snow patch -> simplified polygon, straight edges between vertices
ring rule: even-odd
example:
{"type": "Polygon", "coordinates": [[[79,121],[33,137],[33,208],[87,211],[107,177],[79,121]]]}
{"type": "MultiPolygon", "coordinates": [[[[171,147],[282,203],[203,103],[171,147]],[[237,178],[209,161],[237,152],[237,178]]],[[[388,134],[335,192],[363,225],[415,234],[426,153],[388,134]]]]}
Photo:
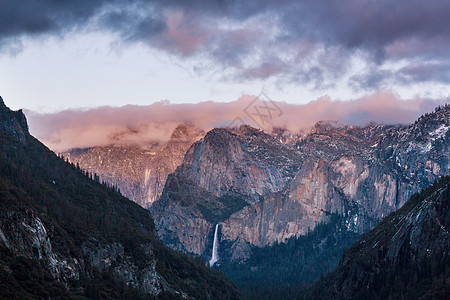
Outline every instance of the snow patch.
{"type": "Polygon", "coordinates": [[[435,130],[429,133],[433,140],[439,139],[440,138],[444,136],[447,132],[449,128],[449,127],[444,124],[443,124],[440,126],[435,130]]]}

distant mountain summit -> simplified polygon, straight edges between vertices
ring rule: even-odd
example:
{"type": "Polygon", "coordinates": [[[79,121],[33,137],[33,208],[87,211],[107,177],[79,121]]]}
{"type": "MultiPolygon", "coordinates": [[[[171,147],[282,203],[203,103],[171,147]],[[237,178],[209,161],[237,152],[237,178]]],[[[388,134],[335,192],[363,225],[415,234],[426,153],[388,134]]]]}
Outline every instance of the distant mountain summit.
{"type": "Polygon", "coordinates": [[[176,168],[181,163],[185,153],[191,144],[203,136],[203,132],[190,123],[181,123],[173,131],[169,141],[165,144],[151,144],[146,146],[132,145],[113,145],[80,149],[74,149],[60,154],[66,157],[71,162],[79,164],[81,168],[89,172],[95,173],[99,176],[100,180],[105,182],[112,186],[117,186],[124,195],[145,208],[149,208],[153,202],[157,200],[161,194],[168,174],[172,173],[176,168]]]}
{"type": "Polygon", "coordinates": [[[10,111],[1,100],[0,107],[0,299],[69,299],[80,298],[99,299],[103,298],[114,299],[235,299],[239,297],[233,284],[221,274],[206,267],[200,262],[179,254],[163,245],[156,235],[153,219],[148,211],[120,195],[116,190],[100,183],[98,178],[61,159],[28,133],[25,117],[21,111],[10,111]]]}

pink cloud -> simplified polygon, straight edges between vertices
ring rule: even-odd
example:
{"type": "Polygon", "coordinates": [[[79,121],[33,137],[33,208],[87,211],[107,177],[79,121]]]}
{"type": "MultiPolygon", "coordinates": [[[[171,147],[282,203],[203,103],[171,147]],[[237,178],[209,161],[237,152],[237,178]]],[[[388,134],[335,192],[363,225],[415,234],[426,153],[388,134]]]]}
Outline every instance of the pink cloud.
{"type": "MultiPolygon", "coordinates": [[[[254,96],[245,95],[235,101],[226,103],[208,101],[196,104],[171,104],[166,101],[158,102],[148,106],[127,105],[122,107],[102,107],[84,110],[68,110],[51,114],[38,114],[31,112],[27,112],[31,133],[39,139],[51,149],[57,152],[61,152],[71,148],[81,148],[114,144],[134,144],[143,145],[167,141],[174,128],[182,122],[191,122],[203,130],[229,126],[233,120],[240,120],[254,126],[259,126],[245,112],[246,107],[259,104],[254,96]]],[[[323,120],[334,120],[342,123],[356,125],[365,125],[372,121],[390,124],[411,123],[421,115],[434,109],[438,105],[446,101],[428,100],[419,98],[404,100],[389,92],[379,92],[366,97],[347,101],[334,101],[328,97],[322,97],[303,105],[291,104],[283,102],[276,102],[276,106],[281,110],[281,114],[274,114],[272,119],[261,128],[269,132],[275,127],[282,127],[294,132],[309,130],[317,122],[323,120]]]]}

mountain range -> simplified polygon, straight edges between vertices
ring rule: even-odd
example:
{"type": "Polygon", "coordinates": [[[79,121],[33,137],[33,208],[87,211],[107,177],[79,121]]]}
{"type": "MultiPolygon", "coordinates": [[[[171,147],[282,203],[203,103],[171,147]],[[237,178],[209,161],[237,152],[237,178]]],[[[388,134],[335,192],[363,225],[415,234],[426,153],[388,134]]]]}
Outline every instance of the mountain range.
{"type": "Polygon", "coordinates": [[[320,223],[328,221],[332,212],[346,218],[348,229],[362,234],[372,228],[384,217],[402,206],[412,194],[428,186],[435,180],[449,171],[449,147],[450,107],[446,106],[418,119],[414,124],[392,126],[373,124],[365,127],[341,126],[328,122],[318,123],[309,134],[298,140],[291,146],[281,143],[271,135],[249,126],[242,126],[235,130],[215,129],[207,133],[204,138],[193,144],[186,153],[182,163],[168,178],[161,196],[150,208],[160,235],[167,244],[176,249],[200,255],[208,255],[211,251],[213,227],[220,222],[221,242],[229,245],[229,255],[231,259],[244,259],[250,246],[262,247],[282,242],[291,237],[304,235],[320,223]]]}
{"type": "Polygon", "coordinates": [[[247,125],[236,128],[216,128],[206,133],[191,124],[179,124],[166,144],[145,147],[134,145],[114,145],[71,150],[61,154],[88,172],[94,173],[108,185],[117,187],[126,196],[152,212],[160,239],[171,248],[210,260],[216,243],[217,261],[215,265],[237,283],[240,288],[256,283],[255,290],[266,280],[272,278],[265,286],[281,284],[281,280],[267,273],[282,274],[290,263],[278,261],[277,267],[271,254],[285,251],[284,244],[296,249],[286,252],[288,257],[301,254],[302,259],[298,260],[296,275],[285,278],[285,282],[307,286],[336,267],[343,251],[392,212],[402,207],[412,195],[427,187],[440,177],[449,174],[449,147],[450,107],[445,104],[408,125],[388,125],[372,123],[364,127],[345,125],[329,121],[318,122],[308,133],[297,133],[278,128],[268,133],[247,125]],[[312,256],[308,246],[318,252],[312,256]],[[330,245],[332,239],[342,243],[330,245]],[[323,268],[314,267],[323,262],[323,268]],[[266,270],[261,272],[248,270],[266,270]]]}

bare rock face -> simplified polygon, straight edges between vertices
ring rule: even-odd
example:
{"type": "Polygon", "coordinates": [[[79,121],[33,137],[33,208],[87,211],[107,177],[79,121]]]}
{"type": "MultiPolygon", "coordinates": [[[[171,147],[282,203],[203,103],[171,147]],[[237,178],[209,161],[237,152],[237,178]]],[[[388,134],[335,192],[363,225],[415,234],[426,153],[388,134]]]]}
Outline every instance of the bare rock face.
{"type": "Polygon", "coordinates": [[[183,123],[175,128],[169,140],[166,145],[153,144],[145,147],[136,145],[114,145],[84,149],[73,149],[65,153],[61,153],[63,156],[68,158],[70,162],[78,163],[82,169],[92,173],[96,173],[100,178],[100,180],[118,188],[123,195],[145,208],[149,208],[152,204],[161,194],[168,174],[172,173],[176,168],[181,163],[185,153],[192,143],[202,136],[202,132],[190,124],[183,123]]]}
{"type": "Polygon", "coordinates": [[[146,166],[144,175],[141,179],[138,191],[138,195],[134,198],[130,198],[145,208],[149,208],[161,195],[168,175],[173,172],[181,163],[186,152],[190,146],[204,135],[204,133],[191,124],[186,123],[182,123],[175,128],[167,144],[153,156],[146,166]]]}
{"type": "Polygon", "coordinates": [[[348,230],[363,233],[372,228],[385,216],[402,206],[411,195],[432,183],[436,178],[449,173],[449,147],[450,107],[446,106],[420,118],[415,124],[391,126],[372,124],[366,127],[344,126],[326,122],[319,122],[309,134],[284,144],[271,136],[245,125],[235,132],[224,129],[214,129],[189,149],[181,165],[173,174],[175,184],[166,184],[162,196],[151,209],[161,238],[172,247],[208,257],[211,251],[213,226],[221,222],[221,242],[230,246],[228,256],[236,259],[245,258],[248,245],[261,247],[285,240],[290,237],[301,235],[312,229],[320,222],[327,222],[332,212],[345,217],[348,230]],[[233,194],[246,203],[239,210],[232,201],[224,202],[222,198],[233,194]],[[200,208],[208,205],[220,212],[215,214],[222,217],[210,218],[212,212],[200,208]],[[232,215],[220,214],[223,210],[233,211],[232,215]],[[187,194],[192,196],[187,202],[187,194]]]}
{"type": "Polygon", "coordinates": [[[105,182],[109,185],[118,187],[123,195],[130,199],[137,199],[141,192],[140,187],[141,181],[147,165],[153,156],[152,152],[152,148],[148,149],[143,149],[137,146],[110,145],[112,146],[88,148],[90,149],[74,149],[66,153],[61,154],[75,164],[79,164],[80,168],[91,173],[96,173],[100,178],[100,180],[105,182]]]}
{"type": "Polygon", "coordinates": [[[175,172],[168,177],[163,194],[154,204],[150,209],[152,215],[156,216],[155,221],[159,236],[164,237],[164,242],[174,249],[198,255],[202,254],[210,238],[209,234],[212,225],[226,219],[233,213],[239,210],[249,204],[244,200],[249,198],[242,195],[231,192],[220,197],[217,197],[203,188],[199,187],[193,182],[181,174],[175,172]]]}
{"type": "Polygon", "coordinates": [[[145,293],[153,295],[158,295],[164,291],[172,291],[171,287],[163,277],[156,271],[156,260],[153,253],[151,244],[145,245],[146,250],[145,253],[149,258],[152,258],[151,264],[144,268],[140,268],[133,262],[131,258],[125,254],[124,247],[121,243],[113,243],[105,244],[100,242],[96,239],[91,237],[91,238],[83,243],[82,248],[84,255],[88,258],[90,265],[96,267],[101,271],[110,271],[118,278],[122,279],[128,285],[141,290],[145,293]]]}
{"type": "MultiPolygon", "coordinates": [[[[169,245],[179,250],[184,250],[201,256],[209,247],[212,237],[212,229],[215,224],[226,220],[234,213],[251,204],[259,205],[265,197],[281,191],[294,176],[300,157],[295,151],[275,140],[271,136],[248,126],[242,126],[237,133],[224,129],[214,129],[207,133],[205,137],[192,145],[186,154],[182,164],[174,173],[170,175],[161,197],[150,209],[154,216],[159,235],[169,245]]],[[[224,234],[228,234],[224,223],[224,234]]]]}
{"type": "Polygon", "coordinates": [[[188,151],[182,164],[177,172],[183,174],[200,187],[208,191],[219,198],[231,191],[250,197],[250,201],[258,202],[261,196],[275,192],[280,191],[292,177],[295,163],[299,158],[294,151],[276,141],[268,135],[249,126],[242,126],[239,133],[235,134],[226,129],[219,128],[211,130],[203,139],[193,145],[188,151]]]}
{"type": "Polygon", "coordinates": [[[31,209],[23,213],[14,211],[3,211],[0,216],[0,243],[10,250],[26,257],[42,260],[51,273],[53,277],[67,285],[72,280],[78,280],[80,277],[80,272],[83,272],[84,264],[74,258],[65,257],[53,251],[52,244],[47,230],[39,217],[31,209]]]}

